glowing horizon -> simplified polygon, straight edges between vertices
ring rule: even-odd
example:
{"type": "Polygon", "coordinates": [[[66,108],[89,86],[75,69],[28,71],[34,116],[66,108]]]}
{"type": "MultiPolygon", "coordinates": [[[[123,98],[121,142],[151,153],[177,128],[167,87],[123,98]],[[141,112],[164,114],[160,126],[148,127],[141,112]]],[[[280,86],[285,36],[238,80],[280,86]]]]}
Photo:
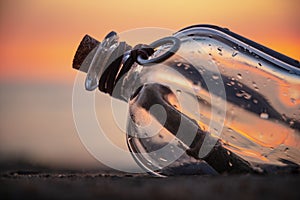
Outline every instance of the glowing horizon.
{"type": "Polygon", "coordinates": [[[32,0],[22,1],[15,0],[2,3],[0,23],[0,53],[1,57],[0,72],[1,80],[20,79],[30,81],[62,81],[71,82],[76,74],[71,68],[73,56],[82,37],[87,33],[100,40],[111,30],[120,32],[136,28],[151,27],[159,27],[171,29],[175,31],[193,24],[212,24],[229,28],[234,32],[295,59],[300,59],[299,43],[300,27],[298,23],[299,13],[296,8],[298,3],[292,0],[288,1],[271,0],[261,1],[243,1],[242,6],[240,1],[232,0],[222,5],[215,0],[204,3],[200,1],[156,1],[141,2],[136,0],[127,2],[114,0],[109,3],[105,3],[98,1],[56,1],[50,0],[42,1],[32,0]]]}

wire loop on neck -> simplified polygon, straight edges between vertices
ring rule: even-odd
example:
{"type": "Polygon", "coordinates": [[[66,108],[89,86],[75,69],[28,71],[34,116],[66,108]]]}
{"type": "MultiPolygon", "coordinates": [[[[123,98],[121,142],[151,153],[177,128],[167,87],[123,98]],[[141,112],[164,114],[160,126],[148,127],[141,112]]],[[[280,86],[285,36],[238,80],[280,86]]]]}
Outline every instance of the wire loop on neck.
{"type": "Polygon", "coordinates": [[[128,49],[125,42],[121,42],[115,50],[119,56],[115,58],[110,63],[105,70],[101,76],[98,86],[99,90],[105,93],[109,93],[111,96],[115,86],[120,79],[124,74],[128,72],[134,63],[138,63],[139,65],[148,66],[159,63],[164,61],[173,55],[177,52],[180,46],[180,39],[173,37],[166,37],[149,44],[151,45],[139,44],[134,47],[134,48],[129,51],[125,51],[123,49],[128,49]],[[155,49],[166,44],[172,44],[171,48],[162,54],[156,57],[149,59],[155,51],[155,49]],[[121,55],[119,51],[123,51],[121,55]]]}

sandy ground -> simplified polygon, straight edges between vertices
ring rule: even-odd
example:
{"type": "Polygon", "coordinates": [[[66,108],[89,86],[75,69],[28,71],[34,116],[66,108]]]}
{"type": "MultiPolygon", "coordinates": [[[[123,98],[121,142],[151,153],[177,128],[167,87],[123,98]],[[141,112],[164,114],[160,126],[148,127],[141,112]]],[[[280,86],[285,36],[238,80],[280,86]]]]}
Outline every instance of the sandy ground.
{"type": "Polygon", "coordinates": [[[300,199],[300,175],[261,176],[245,175],[225,176],[227,175],[211,176],[186,176],[162,178],[156,178],[146,175],[133,175],[107,171],[98,172],[54,171],[45,172],[28,170],[22,171],[11,171],[1,171],[0,184],[0,193],[1,199],[144,199],[225,199],[300,199]]]}

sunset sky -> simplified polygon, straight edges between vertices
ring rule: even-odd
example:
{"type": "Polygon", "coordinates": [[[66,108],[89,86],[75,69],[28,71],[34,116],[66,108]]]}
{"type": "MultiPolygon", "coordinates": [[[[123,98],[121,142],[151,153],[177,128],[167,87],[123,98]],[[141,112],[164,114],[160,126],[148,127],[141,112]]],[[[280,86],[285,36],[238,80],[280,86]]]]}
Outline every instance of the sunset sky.
{"type": "MultiPolygon", "coordinates": [[[[150,0],[146,1],[138,0],[103,0],[80,0],[0,0],[0,146],[0,161],[3,157],[28,158],[42,163],[72,166],[83,166],[87,163],[94,165],[95,161],[84,148],[77,135],[72,113],[72,86],[77,73],[72,67],[72,60],[78,45],[84,35],[88,34],[99,40],[112,30],[120,33],[133,29],[147,27],[158,27],[170,29],[175,31],[188,26],[198,24],[211,24],[229,28],[232,31],[295,59],[300,59],[300,13],[299,0],[205,0],[150,0]]],[[[111,158],[124,163],[117,154],[111,158]]],[[[107,108],[101,107],[102,114],[106,114],[107,108]]],[[[104,123],[109,125],[109,119],[105,116],[104,123]]],[[[119,141],[124,141],[124,135],[119,141]]]]}
{"type": "Polygon", "coordinates": [[[133,0],[129,1],[115,0],[106,1],[94,0],[87,1],[69,0],[6,0],[0,2],[0,53],[1,57],[0,70],[1,80],[18,79],[34,81],[65,81],[72,83],[75,73],[71,68],[72,59],[78,44],[83,36],[87,33],[100,40],[111,30],[120,32],[136,28],[149,27],[159,27],[171,29],[175,31],[187,26],[195,24],[213,24],[228,28],[237,33],[267,46],[289,56],[299,60],[300,56],[299,45],[300,45],[299,4],[297,0],[270,0],[258,1],[248,0],[242,1],[238,0],[222,1],[213,0],[209,1],[189,0],[181,1],[177,0],[167,1],[154,0],[148,1],[133,0]]]}

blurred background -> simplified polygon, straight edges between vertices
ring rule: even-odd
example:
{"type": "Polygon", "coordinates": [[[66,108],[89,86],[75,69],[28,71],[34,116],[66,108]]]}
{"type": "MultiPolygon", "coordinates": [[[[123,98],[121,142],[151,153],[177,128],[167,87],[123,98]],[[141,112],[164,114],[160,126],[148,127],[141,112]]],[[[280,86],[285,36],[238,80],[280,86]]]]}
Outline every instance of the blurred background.
{"type": "MultiPolygon", "coordinates": [[[[51,167],[79,169],[96,168],[104,166],[91,156],[80,141],[73,121],[72,110],[72,89],[77,72],[72,69],[72,60],[78,45],[84,35],[88,34],[101,41],[104,36],[112,30],[121,32],[136,28],[151,27],[159,27],[176,30],[195,24],[212,24],[228,28],[232,31],[298,60],[300,59],[300,23],[299,0],[266,0],[262,1],[244,0],[211,1],[188,0],[183,1],[177,0],[163,1],[155,0],[147,1],[133,0],[129,1],[115,0],[105,1],[91,0],[87,1],[67,0],[0,0],[0,128],[0,157],[1,163],[12,162],[20,160],[51,167]]],[[[129,165],[124,158],[120,158],[116,155],[110,155],[121,165],[129,165]]],[[[125,137],[117,138],[116,143],[123,145],[125,137]]],[[[109,126],[110,120],[106,119],[105,123],[109,126]]]]}

